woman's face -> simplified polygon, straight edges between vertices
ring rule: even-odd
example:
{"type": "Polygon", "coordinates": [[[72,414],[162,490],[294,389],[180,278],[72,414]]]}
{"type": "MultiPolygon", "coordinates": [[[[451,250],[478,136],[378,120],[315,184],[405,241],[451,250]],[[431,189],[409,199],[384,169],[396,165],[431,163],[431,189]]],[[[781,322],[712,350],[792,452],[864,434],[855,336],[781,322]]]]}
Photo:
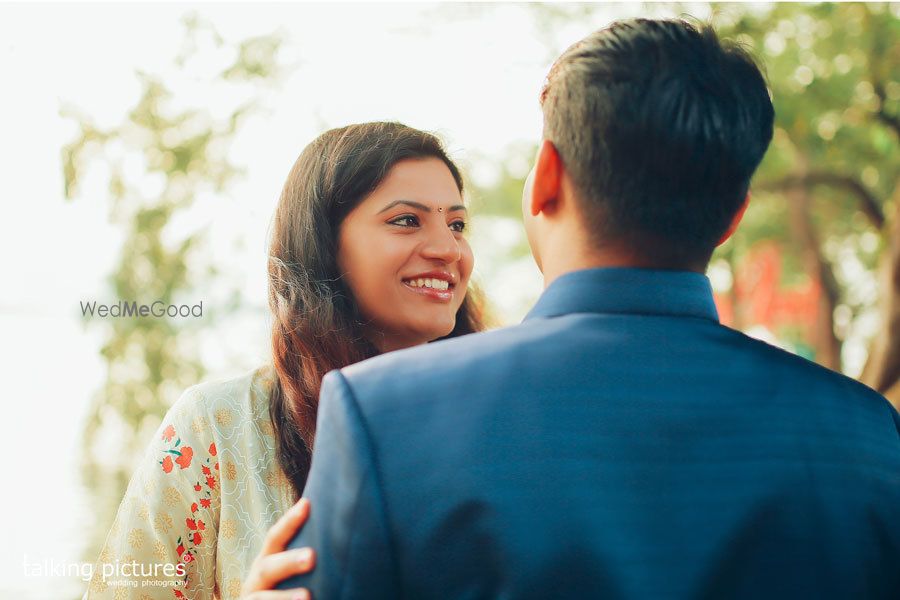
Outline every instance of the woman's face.
{"type": "Polygon", "coordinates": [[[454,178],[444,162],[436,158],[402,160],[396,163],[378,187],[350,212],[341,225],[339,234],[338,265],[368,325],[370,339],[383,352],[427,342],[449,334],[454,327],[456,314],[464,299],[473,265],[473,255],[463,233],[467,220],[467,214],[454,178]]]}

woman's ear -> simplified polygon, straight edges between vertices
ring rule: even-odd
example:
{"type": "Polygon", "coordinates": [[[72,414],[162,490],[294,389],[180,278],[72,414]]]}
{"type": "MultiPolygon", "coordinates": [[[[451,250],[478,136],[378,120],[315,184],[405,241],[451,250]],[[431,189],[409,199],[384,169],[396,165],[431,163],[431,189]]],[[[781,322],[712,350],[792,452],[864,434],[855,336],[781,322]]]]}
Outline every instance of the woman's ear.
{"type": "Polygon", "coordinates": [[[553,143],[548,140],[543,140],[539,150],[533,174],[531,196],[529,208],[531,215],[535,216],[542,212],[548,214],[555,210],[561,186],[563,165],[558,152],[553,143]]]}
{"type": "Polygon", "coordinates": [[[731,223],[726,231],[716,244],[717,246],[721,245],[731,237],[739,225],[749,204],[751,193],[748,191],[743,203],[734,216],[731,223]]]}

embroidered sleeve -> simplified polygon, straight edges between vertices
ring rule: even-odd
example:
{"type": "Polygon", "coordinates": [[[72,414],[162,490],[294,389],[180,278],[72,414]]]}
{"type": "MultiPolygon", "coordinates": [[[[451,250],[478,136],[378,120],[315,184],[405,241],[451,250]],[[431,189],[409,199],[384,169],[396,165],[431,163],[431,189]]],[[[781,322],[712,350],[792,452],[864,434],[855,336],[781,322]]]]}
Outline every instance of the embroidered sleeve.
{"type": "Polygon", "coordinates": [[[188,598],[192,600],[211,600],[215,593],[216,538],[219,519],[219,465],[215,440],[205,413],[202,397],[192,388],[185,392],[167,414],[130,482],[100,555],[94,567],[85,600],[126,599],[188,598]]]}

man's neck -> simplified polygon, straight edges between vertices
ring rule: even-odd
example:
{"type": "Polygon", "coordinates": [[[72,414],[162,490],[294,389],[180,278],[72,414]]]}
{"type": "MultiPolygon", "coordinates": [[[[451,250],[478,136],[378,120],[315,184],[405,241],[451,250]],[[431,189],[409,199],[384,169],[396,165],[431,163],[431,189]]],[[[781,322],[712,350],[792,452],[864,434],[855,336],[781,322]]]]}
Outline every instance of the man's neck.
{"type": "Polygon", "coordinates": [[[675,268],[667,266],[662,266],[655,262],[647,260],[627,251],[617,248],[601,248],[583,252],[573,252],[569,254],[550,255],[542,258],[542,271],[544,278],[544,288],[546,289],[551,283],[564,274],[575,271],[596,268],[635,268],[669,270],[680,270],[705,273],[705,268],[675,268]]]}

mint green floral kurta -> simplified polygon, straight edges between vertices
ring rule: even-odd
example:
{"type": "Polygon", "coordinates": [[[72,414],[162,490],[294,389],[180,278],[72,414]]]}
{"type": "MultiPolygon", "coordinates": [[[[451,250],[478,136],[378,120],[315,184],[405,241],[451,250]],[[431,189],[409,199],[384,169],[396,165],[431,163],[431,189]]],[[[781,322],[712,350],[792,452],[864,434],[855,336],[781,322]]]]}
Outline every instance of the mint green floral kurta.
{"type": "Polygon", "coordinates": [[[296,501],[295,495],[276,459],[272,424],[269,418],[269,392],[274,375],[271,366],[265,366],[232,380],[203,383],[189,388],[167,413],[128,487],[96,565],[85,596],[86,600],[181,598],[193,600],[239,598],[241,586],[270,526],[296,501]]]}

